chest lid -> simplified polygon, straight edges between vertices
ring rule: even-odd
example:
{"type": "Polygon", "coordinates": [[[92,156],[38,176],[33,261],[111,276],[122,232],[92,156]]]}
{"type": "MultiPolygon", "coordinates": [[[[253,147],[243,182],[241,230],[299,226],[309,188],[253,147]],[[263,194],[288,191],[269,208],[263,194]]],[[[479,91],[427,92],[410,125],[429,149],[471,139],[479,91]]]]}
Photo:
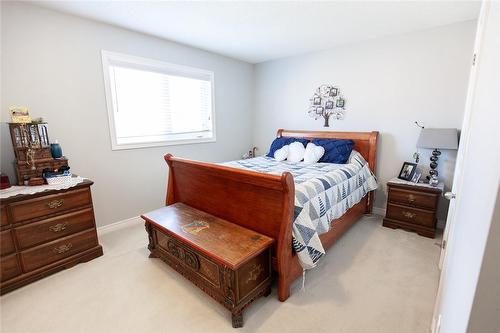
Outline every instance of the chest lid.
{"type": "Polygon", "coordinates": [[[161,230],[182,242],[201,252],[220,263],[225,265],[234,270],[272,245],[274,240],[267,236],[219,218],[181,203],[175,203],[175,204],[161,208],[143,215],[141,217],[161,230]]]}

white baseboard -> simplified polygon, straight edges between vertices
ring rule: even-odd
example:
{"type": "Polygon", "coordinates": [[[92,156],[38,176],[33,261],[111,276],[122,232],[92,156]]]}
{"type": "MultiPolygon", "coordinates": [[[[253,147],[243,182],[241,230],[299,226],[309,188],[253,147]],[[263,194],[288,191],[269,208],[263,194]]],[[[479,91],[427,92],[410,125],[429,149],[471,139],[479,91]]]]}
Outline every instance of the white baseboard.
{"type": "Polygon", "coordinates": [[[134,217],[123,220],[113,223],[99,227],[97,227],[97,231],[98,235],[102,235],[111,232],[125,228],[139,223],[143,223],[143,221],[139,216],[135,216],[137,217],[134,217]]]}
{"type": "Polygon", "coordinates": [[[386,209],[384,208],[377,207],[373,207],[373,211],[372,209],[373,214],[379,215],[381,216],[385,216],[386,213],[386,209]]]}

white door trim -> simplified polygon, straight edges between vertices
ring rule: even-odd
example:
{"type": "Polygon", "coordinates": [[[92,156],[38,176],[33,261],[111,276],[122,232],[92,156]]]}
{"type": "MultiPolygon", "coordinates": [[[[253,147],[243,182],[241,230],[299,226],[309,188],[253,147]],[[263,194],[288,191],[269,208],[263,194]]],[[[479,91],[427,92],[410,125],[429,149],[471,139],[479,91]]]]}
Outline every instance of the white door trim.
{"type": "Polygon", "coordinates": [[[460,192],[463,178],[463,156],[467,155],[470,138],[470,129],[472,122],[472,114],[474,110],[475,95],[477,83],[477,74],[480,64],[480,51],[485,32],[484,28],[487,20],[490,9],[490,1],[483,1],[477,26],[475,43],[468,88],[459,149],[457,155],[455,171],[452,188],[452,191],[456,194],[456,198],[451,200],[447,221],[443,235],[443,242],[446,242],[446,247],[441,249],[441,254],[439,262],[439,266],[441,273],[434,309],[431,328],[431,333],[439,333],[441,315],[439,311],[442,296],[443,282],[446,275],[447,253],[453,245],[453,235],[455,227],[454,223],[455,215],[455,207],[461,200],[460,192]]]}

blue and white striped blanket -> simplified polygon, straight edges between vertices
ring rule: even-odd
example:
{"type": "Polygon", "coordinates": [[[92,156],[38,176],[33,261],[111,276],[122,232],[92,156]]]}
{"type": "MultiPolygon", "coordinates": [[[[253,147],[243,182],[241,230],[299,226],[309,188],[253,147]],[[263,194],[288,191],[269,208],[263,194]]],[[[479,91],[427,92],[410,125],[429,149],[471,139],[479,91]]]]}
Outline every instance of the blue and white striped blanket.
{"type": "Polygon", "coordinates": [[[222,165],[253,171],[280,175],[287,170],[293,175],[295,184],[295,211],[293,225],[293,247],[303,268],[308,269],[315,267],[318,261],[325,253],[324,249],[319,238],[320,234],[327,232],[330,228],[331,222],[340,217],[350,208],[360,201],[368,192],[377,189],[377,182],[366,161],[358,152],[353,151],[347,164],[339,164],[323,163],[307,164],[303,162],[296,163],[285,161],[278,162],[273,158],[263,156],[250,159],[227,162],[222,165]]]}

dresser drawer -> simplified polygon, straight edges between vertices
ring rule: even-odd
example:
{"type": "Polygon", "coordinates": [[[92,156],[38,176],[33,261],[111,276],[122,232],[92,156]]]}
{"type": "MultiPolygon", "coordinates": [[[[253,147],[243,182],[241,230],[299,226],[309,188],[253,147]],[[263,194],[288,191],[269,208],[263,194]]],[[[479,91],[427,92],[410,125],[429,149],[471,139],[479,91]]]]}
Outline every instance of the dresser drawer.
{"type": "Polygon", "coordinates": [[[8,225],[9,223],[7,215],[7,211],[6,207],[2,205],[1,207],[0,205],[0,224],[3,228],[4,225],[8,225]]]}
{"type": "Polygon", "coordinates": [[[19,263],[19,261],[16,254],[0,258],[0,281],[4,282],[5,281],[15,277],[21,274],[21,269],[19,263]]]}
{"type": "Polygon", "coordinates": [[[436,209],[438,200],[437,194],[419,192],[419,193],[401,189],[395,188],[390,188],[389,195],[389,201],[394,203],[416,207],[424,208],[432,210],[436,209]]]}
{"type": "Polygon", "coordinates": [[[18,244],[21,249],[23,249],[60,238],[94,227],[94,216],[92,208],[88,208],[83,210],[62,215],[49,219],[33,223],[23,226],[15,228],[15,232],[18,244]]]}
{"type": "Polygon", "coordinates": [[[64,259],[73,255],[94,247],[98,245],[96,234],[94,229],[93,229],[70,236],[21,252],[21,258],[24,265],[24,269],[27,271],[31,271],[57,261],[64,259]]]}
{"type": "Polygon", "coordinates": [[[0,251],[1,256],[5,256],[14,252],[15,252],[15,248],[14,244],[11,230],[7,230],[0,233],[0,243],[1,253],[0,251]]]}
{"type": "Polygon", "coordinates": [[[90,190],[86,188],[60,194],[56,194],[33,199],[17,202],[10,205],[12,214],[13,222],[18,222],[51,214],[91,204],[90,190]]]}
{"type": "Polygon", "coordinates": [[[430,227],[434,227],[435,223],[435,214],[432,212],[393,204],[387,204],[387,210],[386,217],[390,219],[404,221],[430,227]]]}

